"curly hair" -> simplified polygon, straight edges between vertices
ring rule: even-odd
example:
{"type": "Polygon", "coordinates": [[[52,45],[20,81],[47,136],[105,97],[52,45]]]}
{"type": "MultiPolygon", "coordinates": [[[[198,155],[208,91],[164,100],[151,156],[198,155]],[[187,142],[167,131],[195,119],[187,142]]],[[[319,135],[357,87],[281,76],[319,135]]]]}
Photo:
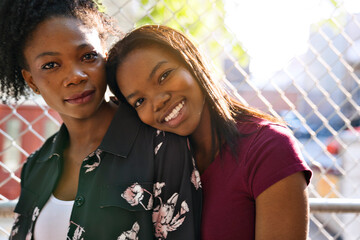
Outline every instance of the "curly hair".
{"type": "Polygon", "coordinates": [[[24,49],[32,33],[40,23],[49,18],[59,16],[70,17],[78,19],[85,25],[91,28],[95,28],[99,32],[99,36],[104,43],[109,33],[117,33],[117,29],[114,27],[113,20],[104,13],[99,10],[101,4],[92,0],[2,0],[0,4],[0,82],[1,102],[8,102],[12,100],[18,101],[22,97],[28,98],[31,92],[24,80],[21,73],[21,69],[27,69],[27,64],[24,55],[24,49]]]}
{"type": "Polygon", "coordinates": [[[205,96],[209,107],[211,121],[212,135],[212,151],[214,156],[217,149],[221,149],[222,143],[227,143],[236,156],[236,139],[243,136],[238,132],[236,122],[250,122],[255,118],[259,118],[283,124],[283,121],[261,111],[244,105],[229,95],[222,87],[219,82],[214,80],[209,67],[199,51],[193,43],[185,35],[178,31],[169,27],[161,25],[144,25],[127,34],[124,38],[115,44],[109,52],[107,64],[107,81],[110,89],[119,100],[125,102],[126,101],[119,88],[116,81],[116,71],[118,67],[126,58],[126,56],[134,50],[154,46],[158,46],[168,51],[182,61],[197,81],[205,96]]]}

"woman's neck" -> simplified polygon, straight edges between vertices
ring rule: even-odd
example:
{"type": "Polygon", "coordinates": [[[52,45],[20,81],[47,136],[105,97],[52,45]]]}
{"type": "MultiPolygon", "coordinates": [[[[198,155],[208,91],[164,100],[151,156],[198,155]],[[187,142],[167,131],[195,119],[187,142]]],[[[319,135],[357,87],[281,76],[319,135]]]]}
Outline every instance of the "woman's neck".
{"type": "MultiPolygon", "coordinates": [[[[204,108],[198,128],[190,135],[190,141],[192,146],[195,151],[195,160],[197,164],[198,169],[202,174],[206,168],[210,165],[215,156],[213,156],[212,145],[212,134],[214,134],[211,128],[211,123],[210,112],[206,103],[204,108]]],[[[215,146],[217,146],[216,144],[215,142],[215,146]]]]}
{"type": "Polygon", "coordinates": [[[80,151],[82,150],[88,154],[96,149],[101,142],[111,122],[116,111],[117,106],[113,103],[104,101],[101,105],[96,113],[92,116],[86,119],[80,119],[82,120],[74,119],[63,119],[69,133],[69,149],[77,149],[80,151]]]}

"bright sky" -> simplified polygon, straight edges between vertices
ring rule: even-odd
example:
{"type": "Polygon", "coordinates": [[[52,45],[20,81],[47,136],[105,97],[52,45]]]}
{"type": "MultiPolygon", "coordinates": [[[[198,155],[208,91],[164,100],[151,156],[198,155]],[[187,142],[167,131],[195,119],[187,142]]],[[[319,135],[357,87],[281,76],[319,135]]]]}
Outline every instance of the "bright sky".
{"type": "MultiPolygon", "coordinates": [[[[307,48],[307,42],[309,34],[310,24],[329,18],[334,14],[334,6],[330,4],[330,0],[225,0],[225,6],[227,13],[227,24],[236,35],[251,56],[250,70],[255,78],[266,79],[279,70],[294,56],[305,52],[307,48]]],[[[360,0],[338,0],[339,3],[343,3],[342,7],[349,12],[360,12],[360,0]]]]}

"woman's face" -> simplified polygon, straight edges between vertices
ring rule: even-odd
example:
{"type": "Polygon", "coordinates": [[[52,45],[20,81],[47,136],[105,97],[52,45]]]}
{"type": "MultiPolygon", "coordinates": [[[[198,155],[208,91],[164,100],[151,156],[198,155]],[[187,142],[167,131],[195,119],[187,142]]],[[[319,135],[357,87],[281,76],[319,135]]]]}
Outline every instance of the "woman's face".
{"type": "Polygon", "coordinates": [[[24,50],[24,54],[28,67],[22,70],[23,77],[31,88],[35,91],[37,89],[50,107],[59,112],[63,119],[68,117],[71,118],[81,119],[89,117],[96,112],[103,100],[104,93],[106,89],[104,51],[103,46],[98,33],[95,29],[90,29],[77,20],[72,18],[64,17],[55,17],[46,20],[38,25],[27,41],[24,50]]]}
{"type": "Polygon", "coordinates": [[[193,133],[199,125],[204,106],[204,96],[196,80],[181,61],[168,51],[155,47],[147,47],[136,49],[129,53],[124,61],[119,66],[116,73],[117,82],[122,93],[130,104],[136,109],[141,120],[145,123],[155,128],[185,136],[193,133]]]}

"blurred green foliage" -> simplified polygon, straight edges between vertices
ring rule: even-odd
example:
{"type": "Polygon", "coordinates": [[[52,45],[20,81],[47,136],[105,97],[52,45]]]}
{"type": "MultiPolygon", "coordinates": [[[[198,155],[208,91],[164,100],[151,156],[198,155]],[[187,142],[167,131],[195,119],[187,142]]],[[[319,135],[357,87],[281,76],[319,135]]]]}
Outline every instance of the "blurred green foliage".
{"type": "Polygon", "coordinates": [[[225,14],[224,5],[222,0],[163,0],[159,1],[155,0],[140,0],[143,8],[149,13],[140,19],[136,24],[137,27],[145,24],[163,24],[181,31],[189,36],[190,35],[206,46],[211,58],[213,58],[224,51],[224,46],[231,46],[231,54],[243,68],[249,64],[249,57],[242,47],[239,42],[233,40],[234,37],[225,26],[224,22],[225,14]]]}
{"type": "Polygon", "coordinates": [[[98,7],[100,11],[101,12],[105,12],[106,11],[105,7],[102,3],[102,0],[94,0],[94,1],[98,7]]]}

